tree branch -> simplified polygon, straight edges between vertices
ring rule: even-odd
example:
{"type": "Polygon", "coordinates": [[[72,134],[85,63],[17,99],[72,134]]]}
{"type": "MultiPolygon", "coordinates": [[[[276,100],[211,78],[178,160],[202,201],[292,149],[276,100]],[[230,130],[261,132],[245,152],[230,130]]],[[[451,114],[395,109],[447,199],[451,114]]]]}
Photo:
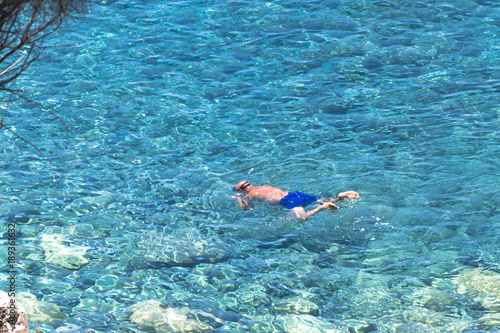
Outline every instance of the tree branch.
{"type": "MultiPolygon", "coordinates": [[[[87,7],[89,0],[0,0],[0,66],[5,68],[0,74],[0,93],[6,93],[0,95],[0,101],[9,101],[13,98],[27,99],[20,90],[12,88],[11,84],[39,57],[44,48],[44,40],[58,29],[73,13],[83,12],[87,7]]],[[[19,135],[13,130],[4,125],[5,116],[0,119],[0,128],[9,132],[25,143],[39,151],[38,147],[19,135]]],[[[49,110],[49,113],[57,118],[66,126],[68,125],[59,117],[49,110]]]]}
{"type": "Polygon", "coordinates": [[[2,72],[1,71],[0,76],[2,76],[6,73],[12,68],[18,64],[25,56],[22,56],[22,57],[18,59],[15,63],[10,66],[2,72]]]}

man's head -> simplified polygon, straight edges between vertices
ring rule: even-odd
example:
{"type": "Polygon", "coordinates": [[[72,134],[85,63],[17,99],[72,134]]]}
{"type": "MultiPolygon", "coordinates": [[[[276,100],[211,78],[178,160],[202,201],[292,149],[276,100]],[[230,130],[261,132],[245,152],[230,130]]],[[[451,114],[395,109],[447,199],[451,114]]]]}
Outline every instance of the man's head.
{"type": "Polygon", "coordinates": [[[244,180],[245,181],[240,181],[233,189],[233,191],[242,192],[248,192],[253,187],[248,181],[244,180]]]}

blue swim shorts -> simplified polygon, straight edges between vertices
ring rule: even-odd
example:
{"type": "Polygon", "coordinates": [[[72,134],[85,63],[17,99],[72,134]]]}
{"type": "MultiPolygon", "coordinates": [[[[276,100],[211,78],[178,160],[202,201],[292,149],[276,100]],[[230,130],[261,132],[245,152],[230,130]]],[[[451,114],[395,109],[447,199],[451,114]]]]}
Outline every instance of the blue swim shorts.
{"type": "Polygon", "coordinates": [[[315,202],[322,197],[318,196],[310,195],[304,193],[298,192],[293,192],[291,193],[290,193],[280,200],[280,205],[288,209],[292,209],[296,207],[309,205],[310,204],[315,202]]]}

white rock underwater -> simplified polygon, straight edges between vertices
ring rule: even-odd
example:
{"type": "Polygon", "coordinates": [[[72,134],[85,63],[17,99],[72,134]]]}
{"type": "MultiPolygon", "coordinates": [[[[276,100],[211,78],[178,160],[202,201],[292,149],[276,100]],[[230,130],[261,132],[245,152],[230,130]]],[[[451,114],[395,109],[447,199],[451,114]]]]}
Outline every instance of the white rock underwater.
{"type": "Polygon", "coordinates": [[[173,308],[162,306],[161,302],[154,300],[140,302],[130,307],[130,309],[133,313],[130,318],[131,318],[132,322],[138,324],[140,328],[144,329],[148,327],[154,328],[155,332],[203,332],[213,330],[211,326],[198,320],[190,319],[187,316],[191,309],[185,307],[181,308],[173,308]]]}
{"type": "Polygon", "coordinates": [[[2,333],[28,333],[28,328],[29,326],[27,314],[25,310],[19,301],[10,297],[6,292],[0,290],[0,327],[2,333]]]}
{"type": "Polygon", "coordinates": [[[460,273],[453,281],[457,288],[457,293],[464,295],[473,300],[479,302],[489,312],[479,319],[479,323],[482,328],[500,327],[500,274],[479,268],[470,270],[466,270],[460,273]]]}
{"type": "Polygon", "coordinates": [[[85,256],[86,252],[90,249],[90,247],[78,245],[73,245],[69,246],[64,244],[65,240],[64,238],[58,235],[42,235],[40,245],[45,252],[45,262],[66,268],[76,270],[89,263],[89,260],[85,256]]]}

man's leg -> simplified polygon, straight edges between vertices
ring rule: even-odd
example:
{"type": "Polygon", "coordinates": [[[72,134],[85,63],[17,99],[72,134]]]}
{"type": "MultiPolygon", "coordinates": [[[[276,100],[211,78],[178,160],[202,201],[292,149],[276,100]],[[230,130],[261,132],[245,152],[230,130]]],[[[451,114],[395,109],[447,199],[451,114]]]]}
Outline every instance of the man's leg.
{"type": "Polygon", "coordinates": [[[339,209],[339,207],[334,204],[330,202],[326,202],[321,205],[311,210],[312,211],[306,212],[305,210],[302,206],[298,207],[296,207],[290,210],[293,215],[298,219],[302,221],[306,220],[309,217],[314,215],[320,211],[324,210],[325,209],[339,209]]]}
{"type": "Polygon", "coordinates": [[[307,217],[307,213],[303,207],[301,206],[298,207],[292,208],[292,209],[288,211],[290,212],[292,216],[300,220],[305,220],[307,217]]]}
{"type": "MultiPolygon", "coordinates": [[[[347,192],[343,192],[339,193],[337,198],[332,198],[328,199],[328,202],[335,203],[341,200],[346,199],[359,199],[359,195],[357,192],[353,191],[345,191],[347,192]]],[[[324,203],[327,199],[323,198],[318,199],[318,202],[324,203]]]]}

